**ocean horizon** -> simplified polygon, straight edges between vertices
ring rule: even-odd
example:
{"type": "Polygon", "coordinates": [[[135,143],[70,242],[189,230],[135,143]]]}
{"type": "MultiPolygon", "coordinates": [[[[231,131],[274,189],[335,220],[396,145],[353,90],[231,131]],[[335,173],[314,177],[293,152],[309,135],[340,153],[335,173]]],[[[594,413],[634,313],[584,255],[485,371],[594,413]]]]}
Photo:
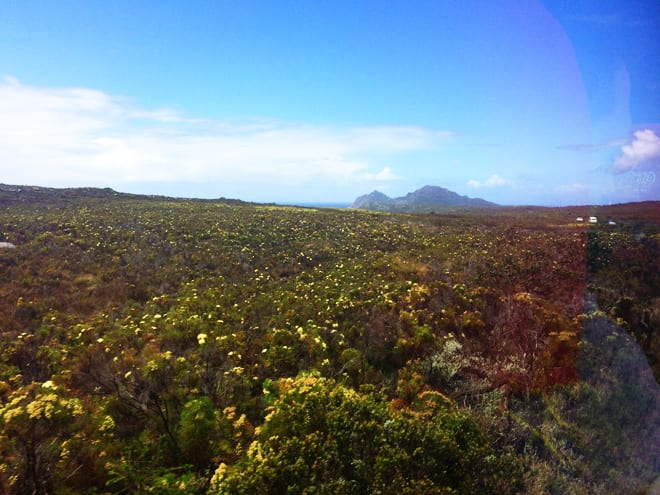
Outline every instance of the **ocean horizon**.
{"type": "Polygon", "coordinates": [[[349,208],[352,204],[348,202],[287,202],[285,203],[275,203],[284,206],[295,206],[313,208],[349,208]]]}

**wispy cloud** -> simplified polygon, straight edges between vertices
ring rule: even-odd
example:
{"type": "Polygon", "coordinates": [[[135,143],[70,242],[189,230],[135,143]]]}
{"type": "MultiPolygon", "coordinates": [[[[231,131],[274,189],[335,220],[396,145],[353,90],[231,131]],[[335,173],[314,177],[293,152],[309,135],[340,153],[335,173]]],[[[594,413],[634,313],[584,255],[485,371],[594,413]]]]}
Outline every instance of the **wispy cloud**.
{"type": "Polygon", "coordinates": [[[568,144],[556,146],[556,149],[569,151],[582,152],[593,152],[616,147],[619,147],[623,145],[627,142],[625,139],[614,139],[616,140],[611,140],[604,143],[590,144],[579,143],[573,144],[568,144]]]}
{"type": "Polygon", "coordinates": [[[656,135],[654,131],[649,129],[634,131],[632,140],[621,147],[621,154],[614,161],[612,165],[611,170],[616,173],[620,173],[632,171],[653,169],[652,170],[660,169],[660,136],[656,135]]]}
{"type": "Polygon", "coordinates": [[[493,187],[509,186],[513,185],[513,181],[504,178],[497,174],[492,175],[486,180],[482,182],[474,179],[472,179],[467,182],[467,186],[474,188],[493,187]]]}
{"type": "Polygon", "coordinates": [[[390,167],[384,167],[381,171],[376,174],[368,173],[363,174],[363,178],[368,181],[381,181],[385,182],[402,180],[403,177],[396,175],[390,167]]]}
{"type": "Polygon", "coordinates": [[[414,126],[337,127],[293,124],[263,119],[240,122],[190,118],[170,109],[142,109],[125,99],[87,88],[44,88],[25,85],[7,76],[0,84],[0,154],[3,158],[1,181],[13,183],[36,183],[46,185],[120,185],[131,183],[177,182],[205,182],[210,181],[240,183],[257,182],[274,185],[316,181],[353,182],[393,181],[401,178],[390,168],[381,164],[389,155],[436,147],[451,137],[451,132],[414,126]]]}

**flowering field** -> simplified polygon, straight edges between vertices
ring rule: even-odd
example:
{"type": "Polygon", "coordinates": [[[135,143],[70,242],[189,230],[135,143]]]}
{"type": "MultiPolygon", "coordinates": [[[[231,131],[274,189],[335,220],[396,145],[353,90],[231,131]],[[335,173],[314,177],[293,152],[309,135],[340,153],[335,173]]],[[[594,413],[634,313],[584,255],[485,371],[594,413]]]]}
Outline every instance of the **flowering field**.
{"type": "Polygon", "coordinates": [[[8,493],[643,493],[658,473],[658,377],[660,373],[660,242],[657,203],[601,208],[598,214],[618,219],[616,225],[575,223],[585,208],[518,208],[422,215],[391,214],[159,198],[75,197],[0,202],[0,240],[17,246],[0,252],[0,492],[8,493]]]}

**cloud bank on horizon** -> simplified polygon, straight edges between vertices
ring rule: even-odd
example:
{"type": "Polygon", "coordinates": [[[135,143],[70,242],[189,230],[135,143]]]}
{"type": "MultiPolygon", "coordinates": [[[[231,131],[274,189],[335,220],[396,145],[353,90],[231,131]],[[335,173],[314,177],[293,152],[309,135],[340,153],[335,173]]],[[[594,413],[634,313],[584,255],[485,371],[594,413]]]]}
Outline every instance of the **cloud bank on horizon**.
{"type": "MultiPolygon", "coordinates": [[[[399,173],[381,162],[394,155],[440,148],[457,138],[454,132],[413,126],[328,127],[259,120],[236,122],[188,118],[171,109],[143,110],[124,99],[88,88],[44,88],[28,86],[6,76],[0,86],[0,151],[7,166],[2,173],[5,183],[48,185],[58,187],[110,185],[118,189],[139,192],[141,187],[177,192],[171,186],[187,184],[189,195],[196,196],[195,191],[205,191],[199,196],[208,197],[235,188],[237,194],[249,195],[251,190],[274,186],[294,197],[296,190],[322,184],[338,193],[349,188],[354,195],[374,188],[389,189],[389,183],[404,181],[405,167],[399,173]],[[209,183],[225,185],[212,190],[203,189],[209,183]]],[[[640,199],[640,191],[652,191],[660,165],[660,137],[651,128],[634,131],[627,141],[617,140],[618,151],[609,168],[622,201],[640,199]]],[[[494,172],[485,179],[468,179],[465,184],[473,194],[497,188],[514,189],[523,186],[494,172]]],[[[557,194],[588,196],[589,184],[572,183],[557,185],[557,194]]],[[[286,201],[285,197],[274,194],[270,197],[249,199],[286,201]]],[[[314,201],[315,196],[303,196],[301,201],[314,201]]],[[[589,145],[588,152],[599,147],[589,145]]]]}
{"type": "Polygon", "coordinates": [[[634,9],[622,0],[606,6],[590,1],[570,8],[558,1],[465,5],[394,2],[377,10],[341,1],[304,8],[285,3],[276,8],[270,2],[162,7],[147,1],[139,7],[124,1],[96,9],[79,0],[61,5],[39,5],[49,25],[34,24],[31,1],[6,7],[0,25],[0,62],[0,182],[60,187],[99,186],[129,192],[213,198],[223,196],[263,202],[347,202],[376,188],[396,197],[429,183],[503,204],[583,204],[660,199],[660,110],[658,90],[660,50],[656,46],[660,9],[653,1],[642,0],[634,9]]]}
{"type": "Polygon", "coordinates": [[[451,138],[452,132],[413,126],[328,127],[259,120],[240,122],[206,120],[187,118],[170,109],[143,110],[123,99],[95,90],[83,88],[41,88],[24,85],[15,79],[6,77],[0,87],[0,146],[5,162],[12,165],[3,171],[4,181],[19,184],[37,183],[64,187],[108,184],[130,189],[132,184],[202,184],[209,182],[224,184],[246,183],[255,188],[270,186],[296,188],[315,183],[338,188],[352,187],[365,188],[373,184],[401,180],[389,166],[380,167],[373,156],[381,157],[437,146],[451,138]]]}

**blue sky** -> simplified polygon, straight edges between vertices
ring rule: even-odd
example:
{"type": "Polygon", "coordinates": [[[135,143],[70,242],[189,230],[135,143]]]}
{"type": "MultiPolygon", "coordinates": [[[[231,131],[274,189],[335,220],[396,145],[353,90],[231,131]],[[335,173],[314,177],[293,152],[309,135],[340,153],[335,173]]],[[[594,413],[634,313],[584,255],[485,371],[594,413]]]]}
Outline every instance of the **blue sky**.
{"type": "Polygon", "coordinates": [[[554,0],[478,1],[286,1],[164,1],[0,0],[0,183],[56,186],[108,186],[120,191],[213,198],[222,196],[262,202],[346,202],[375,189],[396,197],[429,183],[504,204],[554,205],[621,202],[660,198],[660,4],[657,0],[565,1],[554,0]]]}

